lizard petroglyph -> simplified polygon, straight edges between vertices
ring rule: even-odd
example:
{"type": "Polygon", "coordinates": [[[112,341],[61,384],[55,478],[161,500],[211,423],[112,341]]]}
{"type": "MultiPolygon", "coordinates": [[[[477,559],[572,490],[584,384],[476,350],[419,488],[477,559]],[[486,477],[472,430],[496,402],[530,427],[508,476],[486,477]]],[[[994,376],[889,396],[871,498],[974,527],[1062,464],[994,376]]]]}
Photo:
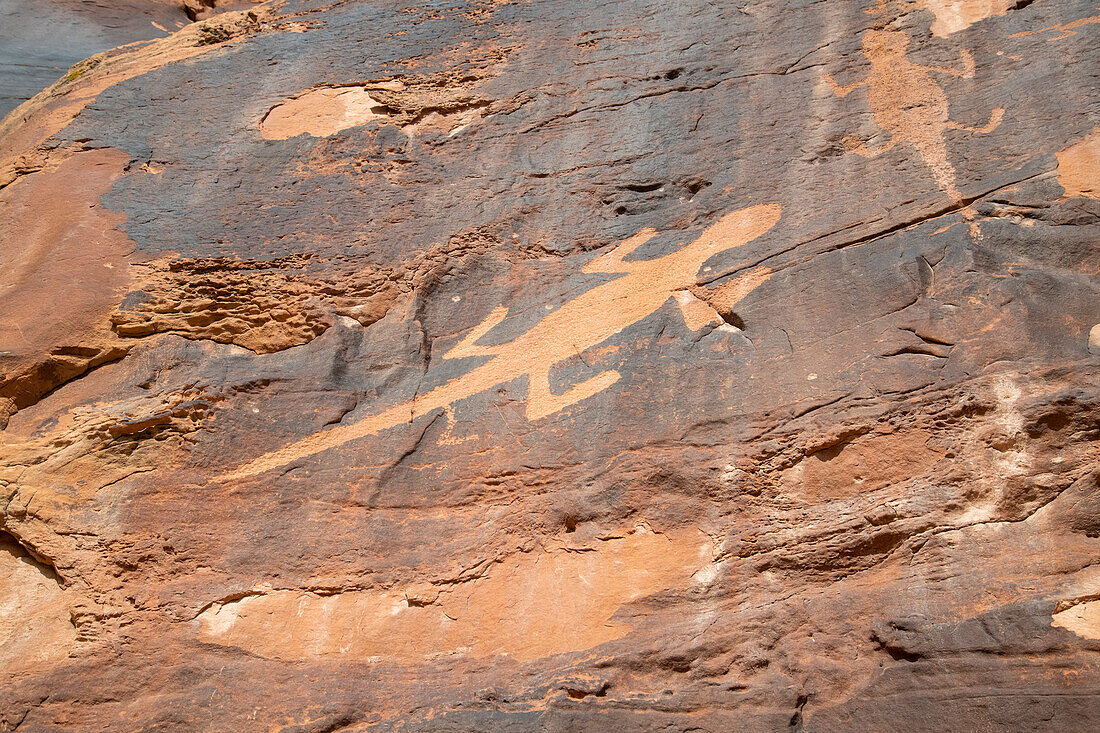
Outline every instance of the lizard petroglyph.
{"type": "MultiPolygon", "coordinates": [[[[644,229],[609,251],[590,260],[581,270],[586,273],[621,274],[616,278],[592,288],[543,317],[537,324],[510,342],[486,347],[477,343],[505,318],[509,309],[499,306],[443,356],[448,359],[491,355],[486,363],[415,398],[349,424],[322,431],[258,457],[223,477],[230,480],[255,475],[412,421],[440,409],[449,410],[454,403],[525,375],[528,379],[526,418],[535,421],[590,397],[618,382],[621,375],[615,370],[605,370],[572,386],[561,394],[553,394],[548,380],[552,366],[602,343],[629,326],[654,313],[681,290],[696,285],[699,269],[713,255],[745,244],[770,230],[782,216],[780,204],[763,204],[731,212],[706,229],[695,240],[666,255],[646,260],[623,260],[657,234],[652,228],[644,229]]],[[[769,269],[761,267],[738,276],[745,286],[737,288],[742,297],[769,277],[769,269]]]]}
{"type": "Polygon", "coordinates": [[[992,132],[999,124],[1005,111],[1001,108],[994,109],[987,124],[980,128],[970,128],[950,120],[947,96],[930,74],[934,72],[965,78],[974,77],[973,57],[965,50],[961,50],[962,68],[926,67],[910,62],[906,54],[911,39],[905,31],[871,29],[862,36],[862,51],[872,65],[868,78],[845,86],[840,85],[827,73],[823,78],[838,97],[843,98],[861,86],[867,85],[869,106],[879,127],[891,138],[875,150],[852,137],[845,140],[850,150],[864,157],[873,157],[882,154],[900,143],[908,143],[915,148],[932,174],[939,187],[956,202],[964,198],[957,188],[956,173],[948,159],[944,133],[948,130],[962,130],[982,134],[992,132]]]}

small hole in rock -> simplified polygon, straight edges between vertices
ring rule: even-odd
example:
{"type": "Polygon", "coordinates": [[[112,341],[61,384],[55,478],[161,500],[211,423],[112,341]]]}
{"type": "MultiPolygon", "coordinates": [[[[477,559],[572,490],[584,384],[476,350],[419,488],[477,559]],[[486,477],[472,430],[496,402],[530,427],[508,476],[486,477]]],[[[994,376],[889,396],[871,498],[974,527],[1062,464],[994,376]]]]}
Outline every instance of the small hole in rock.
{"type": "Polygon", "coordinates": [[[692,196],[713,184],[709,181],[698,179],[687,182],[686,187],[688,191],[692,196]]]}
{"type": "Polygon", "coordinates": [[[720,312],[720,316],[726,323],[735,327],[741,330],[744,330],[745,324],[743,320],[735,313],[731,311],[726,312],[720,312]]]}

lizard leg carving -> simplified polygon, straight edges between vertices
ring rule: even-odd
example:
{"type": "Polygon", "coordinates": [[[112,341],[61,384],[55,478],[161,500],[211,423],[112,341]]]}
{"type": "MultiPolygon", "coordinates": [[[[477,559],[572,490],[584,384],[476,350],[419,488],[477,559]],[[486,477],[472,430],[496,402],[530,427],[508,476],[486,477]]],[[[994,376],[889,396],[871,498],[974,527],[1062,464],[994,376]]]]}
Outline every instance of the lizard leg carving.
{"type": "Polygon", "coordinates": [[[496,308],[477,326],[468,333],[463,339],[444,354],[443,359],[453,359],[474,356],[490,355],[497,352],[496,347],[482,347],[476,346],[475,342],[485,335],[498,324],[503,321],[509,309],[503,305],[496,308]]]}
{"type": "Polygon", "coordinates": [[[999,125],[1003,118],[1005,110],[1002,108],[996,108],[992,110],[988,123],[985,126],[976,128],[963,125],[959,123],[949,121],[947,125],[949,129],[956,130],[960,130],[978,134],[988,134],[995,130],[999,125]]]}
{"type": "Polygon", "coordinates": [[[864,157],[870,158],[875,157],[892,149],[897,143],[897,139],[893,137],[876,149],[872,149],[865,143],[854,137],[848,137],[844,138],[844,144],[848,151],[864,157]]]}
{"type": "Polygon", "coordinates": [[[586,273],[618,273],[627,272],[631,269],[629,263],[624,263],[622,259],[657,235],[655,228],[647,227],[617,245],[610,251],[598,256],[585,265],[581,270],[586,273]]]}
{"type": "Polygon", "coordinates": [[[858,81],[848,85],[840,85],[830,74],[823,74],[823,79],[838,98],[843,98],[860,87],[868,84],[868,79],[858,81]]]}
{"type": "Polygon", "coordinates": [[[975,71],[975,63],[970,52],[964,49],[960,51],[960,59],[962,62],[962,68],[944,67],[924,67],[929,71],[940,73],[962,78],[973,78],[975,71]]]}
{"type": "Polygon", "coordinates": [[[617,382],[621,376],[616,370],[604,371],[577,384],[560,395],[553,395],[550,390],[548,369],[529,373],[528,398],[526,416],[530,422],[554,413],[594,395],[617,382]]]}

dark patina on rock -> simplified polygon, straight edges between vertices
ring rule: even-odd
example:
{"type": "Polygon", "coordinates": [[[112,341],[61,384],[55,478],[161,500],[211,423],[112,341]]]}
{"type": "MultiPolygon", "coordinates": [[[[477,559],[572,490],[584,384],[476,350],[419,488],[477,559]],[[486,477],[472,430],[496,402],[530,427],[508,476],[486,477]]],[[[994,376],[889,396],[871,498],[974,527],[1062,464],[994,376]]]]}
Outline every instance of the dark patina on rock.
{"type": "Polygon", "coordinates": [[[0,327],[0,591],[0,730],[526,730],[1089,730],[1100,712],[1100,403],[1098,40],[1100,13],[1092,2],[613,2],[466,0],[430,3],[287,0],[255,4],[195,3],[169,35],[96,55],[0,123],[0,327]]]}

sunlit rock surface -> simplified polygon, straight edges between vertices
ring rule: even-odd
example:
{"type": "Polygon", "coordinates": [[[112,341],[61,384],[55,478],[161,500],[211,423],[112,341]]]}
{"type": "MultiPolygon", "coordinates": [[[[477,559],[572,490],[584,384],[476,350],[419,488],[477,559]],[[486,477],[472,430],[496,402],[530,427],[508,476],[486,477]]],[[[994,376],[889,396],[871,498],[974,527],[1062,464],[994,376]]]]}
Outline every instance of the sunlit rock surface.
{"type": "Polygon", "coordinates": [[[21,103],[0,126],[0,731],[450,731],[1091,730],[1100,716],[1100,196],[1096,75],[1100,14],[1095,3],[901,0],[715,3],[464,0],[430,3],[306,0],[91,3],[3,1],[0,95],[21,103]],[[29,42],[62,16],[82,29],[65,48],[29,42]]]}

